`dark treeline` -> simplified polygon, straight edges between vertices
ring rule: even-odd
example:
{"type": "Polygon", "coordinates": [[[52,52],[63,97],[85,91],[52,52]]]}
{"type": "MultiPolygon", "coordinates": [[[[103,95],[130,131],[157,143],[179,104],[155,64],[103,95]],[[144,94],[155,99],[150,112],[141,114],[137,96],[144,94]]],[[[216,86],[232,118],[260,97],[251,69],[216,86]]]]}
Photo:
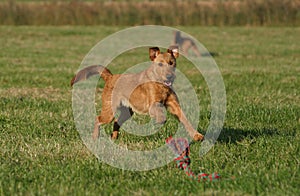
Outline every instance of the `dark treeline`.
{"type": "Polygon", "coordinates": [[[9,1],[0,3],[0,25],[126,25],[144,25],[148,24],[165,25],[201,25],[232,26],[239,25],[262,26],[298,26],[300,23],[300,0],[264,0],[222,1],[213,0],[209,1],[145,1],[141,2],[137,1],[122,1],[96,2],[70,1],[66,2],[60,1],[30,2],[9,1]]]}

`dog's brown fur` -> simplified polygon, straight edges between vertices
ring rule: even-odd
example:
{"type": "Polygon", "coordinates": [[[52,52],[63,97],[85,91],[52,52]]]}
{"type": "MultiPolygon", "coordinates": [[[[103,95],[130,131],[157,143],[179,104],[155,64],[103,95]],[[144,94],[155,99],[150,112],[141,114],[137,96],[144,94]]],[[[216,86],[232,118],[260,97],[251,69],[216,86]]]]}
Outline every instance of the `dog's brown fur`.
{"type": "Polygon", "coordinates": [[[84,80],[93,75],[98,74],[105,80],[105,84],[102,95],[102,107],[101,114],[96,117],[93,135],[93,139],[97,139],[99,135],[99,125],[110,123],[114,118],[114,114],[118,108],[121,112],[119,118],[115,120],[114,127],[112,135],[112,139],[116,139],[121,125],[132,116],[133,112],[141,114],[148,114],[159,123],[164,123],[166,119],[163,108],[166,107],[170,112],[176,116],[185,127],[190,136],[196,141],[203,140],[203,135],[197,132],[192,126],[185,116],[180,106],[176,95],[171,86],[175,78],[176,58],[179,56],[178,47],[170,47],[165,53],[161,53],[158,47],[149,48],[149,56],[152,62],[151,66],[147,69],[137,74],[113,74],[106,68],[102,66],[90,66],[78,72],[71,81],[71,85],[79,81],[84,80]]]}
{"type": "Polygon", "coordinates": [[[196,56],[200,57],[201,55],[201,54],[193,40],[187,37],[182,37],[180,31],[174,31],[174,39],[172,44],[177,44],[179,47],[181,51],[184,55],[187,55],[189,50],[192,49],[196,56]]]}

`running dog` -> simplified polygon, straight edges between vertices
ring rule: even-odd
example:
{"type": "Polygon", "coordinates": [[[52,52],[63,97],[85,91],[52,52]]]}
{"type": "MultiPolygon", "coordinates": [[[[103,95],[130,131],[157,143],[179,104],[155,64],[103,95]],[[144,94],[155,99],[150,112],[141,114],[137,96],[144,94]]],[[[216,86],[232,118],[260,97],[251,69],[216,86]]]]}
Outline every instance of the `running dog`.
{"type": "Polygon", "coordinates": [[[87,67],[78,72],[71,80],[71,86],[80,81],[85,80],[91,76],[99,74],[105,81],[105,85],[102,94],[102,109],[100,115],[96,117],[93,134],[93,139],[96,140],[99,136],[99,126],[114,121],[113,131],[110,138],[117,139],[121,125],[132,116],[134,112],[141,114],[149,114],[151,118],[155,119],[157,123],[165,123],[166,119],[166,116],[164,112],[164,107],[168,109],[170,113],[176,116],[185,127],[188,133],[194,141],[199,141],[203,140],[204,136],[195,130],[185,116],[179,104],[178,99],[175,93],[172,89],[172,85],[175,79],[176,59],[179,55],[178,46],[170,46],[166,52],[162,53],[158,47],[149,48],[149,56],[152,62],[149,68],[139,73],[127,74],[113,74],[106,68],[100,65],[95,65],[87,67]],[[114,115],[117,109],[121,111],[118,119],[114,119],[114,115]]]}
{"type": "Polygon", "coordinates": [[[180,31],[175,31],[174,33],[174,37],[173,44],[177,44],[184,55],[187,55],[189,49],[192,49],[196,56],[200,57],[201,55],[201,54],[193,40],[187,37],[182,37],[180,31]]]}
{"type": "Polygon", "coordinates": [[[187,37],[183,37],[180,32],[181,31],[174,31],[174,41],[173,39],[172,44],[180,46],[179,47],[181,52],[185,55],[187,55],[189,50],[192,49],[192,50],[195,54],[197,57],[212,56],[217,56],[219,55],[215,52],[210,52],[200,53],[199,49],[198,49],[196,44],[195,43],[192,39],[187,37]]]}

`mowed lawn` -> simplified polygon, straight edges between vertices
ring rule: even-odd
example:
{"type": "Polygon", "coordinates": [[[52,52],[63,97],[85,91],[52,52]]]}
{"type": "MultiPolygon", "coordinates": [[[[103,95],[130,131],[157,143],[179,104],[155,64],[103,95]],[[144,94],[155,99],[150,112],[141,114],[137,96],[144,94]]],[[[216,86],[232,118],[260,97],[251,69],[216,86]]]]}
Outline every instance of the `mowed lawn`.
{"type": "MultiPolygon", "coordinates": [[[[219,139],[212,149],[203,157],[199,157],[200,142],[191,146],[192,169],[196,172],[219,173],[223,178],[216,182],[199,182],[191,180],[172,163],[160,168],[144,172],[122,170],[101,162],[85,147],[76,129],[72,113],[72,93],[69,81],[78,68],[83,58],[94,45],[107,36],[124,28],[118,27],[56,27],[0,26],[0,186],[0,195],[165,195],[287,195],[300,195],[300,156],[300,86],[300,28],[272,27],[268,28],[232,27],[221,28],[213,27],[177,27],[198,39],[209,51],[219,53],[215,58],[223,77],[227,98],[227,110],[225,123],[219,139]]],[[[179,57],[177,67],[190,79],[200,101],[201,110],[198,129],[201,133],[207,128],[210,116],[210,95],[205,81],[185,64],[189,63],[184,59],[179,57]]],[[[160,132],[152,136],[142,138],[134,136],[123,131],[117,143],[125,146],[152,149],[164,144],[164,140],[173,132],[163,131],[177,127],[177,121],[172,116],[160,132]]],[[[148,61],[148,51],[147,49],[129,52],[114,61],[111,66],[112,71],[120,73],[135,64],[148,61]]],[[[108,131],[112,128],[108,125],[108,131]]]]}

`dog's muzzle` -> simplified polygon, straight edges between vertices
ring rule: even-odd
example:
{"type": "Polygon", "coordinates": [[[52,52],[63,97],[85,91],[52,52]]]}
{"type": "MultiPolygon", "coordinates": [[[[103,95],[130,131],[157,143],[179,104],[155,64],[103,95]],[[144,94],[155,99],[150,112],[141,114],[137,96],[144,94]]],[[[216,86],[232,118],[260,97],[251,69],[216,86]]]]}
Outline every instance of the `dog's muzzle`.
{"type": "Polygon", "coordinates": [[[163,82],[164,84],[165,85],[169,87],[172,86],[172,85],[174,81],[175,77],[173,74],[169,74],[165,77],[168,79],[163,82]]]}

